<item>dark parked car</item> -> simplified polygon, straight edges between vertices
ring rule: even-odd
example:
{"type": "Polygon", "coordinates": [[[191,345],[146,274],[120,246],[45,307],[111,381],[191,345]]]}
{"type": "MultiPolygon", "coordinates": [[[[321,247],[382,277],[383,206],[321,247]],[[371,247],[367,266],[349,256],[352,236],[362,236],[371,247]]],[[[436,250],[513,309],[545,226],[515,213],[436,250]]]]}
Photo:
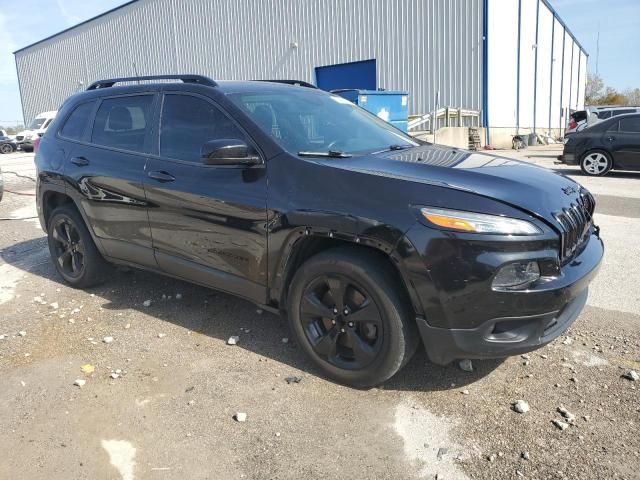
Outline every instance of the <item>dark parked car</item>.
{"type": "Polygon", "coordinates": [[[570,136],[565,143],[563,154],[558,157],[559,161],[568,165],[579,165],[584,174],[592,176],[604,176],[612,169],[629,170],[640,170],[640,114],[630,114],[613,117],[603,121],[570,136]]]}
{"type": "Polygon", "coordinates": [[[11,153],[17,150],[17,145],[15,141],[15,140],[5,136],[0,136],[0,153],[2,154],[6,154],[11,153]]]}
{"type": "Polygon", "coordinates": [[[422,144],[343,98],[312,88],[264,82],[214,81],[202,76],[167,76],[176,82],[147,83],[160,77],[140,77],[135,85],[116,86],[120,79],[100,81],[67,100],[41,142],[36,158],[38,174],[37,203],[41,223],[48,235],[50,251],[59,274],[73,287],[88,287],[106,276],[108,263],[132,265],[238,295],[271,311],[287,315],[296,342],[329,377],[352,386],[371,386],[387,380],[408,362],[422,339],[431,360],[439,365],[461,358],[501,357],[531,351],[555,339],[569,327],[585,305],[588,287],[603,257],[603,246],[592,218],[595,205],[590,193],[570,179],[530,164],[429,144],[422,144]]]}

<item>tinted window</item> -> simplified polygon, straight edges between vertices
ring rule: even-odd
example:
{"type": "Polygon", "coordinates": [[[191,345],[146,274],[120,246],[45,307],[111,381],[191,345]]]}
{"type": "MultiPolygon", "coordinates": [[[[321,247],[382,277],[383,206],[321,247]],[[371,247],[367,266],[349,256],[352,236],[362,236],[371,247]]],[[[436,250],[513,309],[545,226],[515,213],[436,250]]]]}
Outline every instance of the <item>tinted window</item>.
{"type": "Polygon", "coordinates": [[[150,113],[153,95],[140,95],[107,99],[103,100],[97,112],[92,134],[92,143],[131,151],[142,152],[144,147],[146,128],[150,120],[150,113]]]}
{"type": "Polygon", "coordinates": [[[620,120],[620,126],[619,130],[622,132],[640,133],[640,117],[634,117],[626,118],[620,120]]]}
{"type": "Polygon", "coordinates": [[[597,115],[599,119],[606,119],[611,117],[611,111],[604,111],[602,112],[598,112],[597,115]]]}
{"type": "Polygon", "coordinates": [[[618,121],[614,121],[610,123],[606,130],[606,131],[611,132],[617,132],[618,130],[619,123],[618,121]]]}
{"type": "Polygon", "coordinates": [[[162,113],[160,150],[161,156],[192,162],[201,162],[201,148],[208,141],[218,139],[238,139],[245,140],[245,136],[235,125],[231,120],[212,104],[202,99],[187,95],[179,95],[171,94],[165,96],[162,113]]]}
{"type": "Polygon", "coordinates": [[[612,116],[616,116],[625,114],[634,113],[635,113],[635,109],[625,109],[623,110],[616,110],[612,111],[612,116]]]}
{"type": "Polygon", "coordinates": [[[60,132],[60,136],[73,140],[81,140],[89,119],[89,117],[94,108],[95,102],[88,102],[79,105],[74,109],[66,121],[60,132]]]}

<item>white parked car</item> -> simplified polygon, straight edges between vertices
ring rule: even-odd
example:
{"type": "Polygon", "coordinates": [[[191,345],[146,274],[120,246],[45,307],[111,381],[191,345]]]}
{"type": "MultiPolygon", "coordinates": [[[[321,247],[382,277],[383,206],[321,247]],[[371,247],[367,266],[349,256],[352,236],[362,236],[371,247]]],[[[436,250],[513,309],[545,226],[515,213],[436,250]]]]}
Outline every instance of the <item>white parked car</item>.
{"type": "Polygon", "coordinates": [[[31,123],[28,128],[20,132],[16,136],[16,142],[19,149],[26,151],[33,151],[33,143],[35,139],[42,136],[57,114],[57,111],[50,111],[48,112],[44,112],[36,116],[31,123]]]}

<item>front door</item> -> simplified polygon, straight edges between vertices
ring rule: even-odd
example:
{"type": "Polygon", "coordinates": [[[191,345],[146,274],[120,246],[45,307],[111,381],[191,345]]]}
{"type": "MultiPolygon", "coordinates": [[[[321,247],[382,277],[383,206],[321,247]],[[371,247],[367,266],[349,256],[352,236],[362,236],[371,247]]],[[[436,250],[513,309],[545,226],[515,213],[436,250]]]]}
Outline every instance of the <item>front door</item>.
{"type": "MultiPolygon", "coordinates": [[[[123,260],[143,266],[156,266],[152,248],[143,181],[148,152],[152,136],[151,127],[156,94],[148,93],[104,98],[97,107],[93,124],[85,134],[84,141],[73,146],[65,167],[65,174],[72,193],[80,205],[94,233],[108,257],[123,260]]],[[[65,137],[66,124],[59,135],[65,137]]]]}
{"type": "Polygon", "coordinates": [[[208,98],[189,93],[166,93],[163,100],[160,122],[159,156],[149,160],[145,182],[146,195],[150,205],[149,216],[154,248],[158,265],[169,274],[246,297],[261,303],[265,301],[267,280],[266,183],[266,168],[264,164],[249,167],[240,165],[222,166],[204,165],[201,160],[201,148],[207,141],[219,139],[240,139],[251,145],[251,141],[239,127],[208,98]]]}
{"type": "Polygon", "coordinates": [[[608,130],[605,134],[605,143],[609,143],[613,155],[616,168],[630,170],[640,170],[640,116],[630,116],[619,120],[617,131],[608,130]]]}

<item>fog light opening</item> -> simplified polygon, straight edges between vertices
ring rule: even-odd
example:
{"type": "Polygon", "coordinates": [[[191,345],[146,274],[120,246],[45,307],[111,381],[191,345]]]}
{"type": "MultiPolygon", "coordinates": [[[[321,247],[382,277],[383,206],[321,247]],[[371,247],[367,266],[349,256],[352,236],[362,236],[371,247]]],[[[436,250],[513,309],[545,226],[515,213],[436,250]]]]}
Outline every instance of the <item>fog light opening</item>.
{"type": "Polygon", "coordinates": [[[540,269],[537,261],[524,261],[520,262],[514,262],[502,267],[495,276],[492,283],[492,288],[497,289],[524,289],[532,283],[540,278],[540,269]]]}

